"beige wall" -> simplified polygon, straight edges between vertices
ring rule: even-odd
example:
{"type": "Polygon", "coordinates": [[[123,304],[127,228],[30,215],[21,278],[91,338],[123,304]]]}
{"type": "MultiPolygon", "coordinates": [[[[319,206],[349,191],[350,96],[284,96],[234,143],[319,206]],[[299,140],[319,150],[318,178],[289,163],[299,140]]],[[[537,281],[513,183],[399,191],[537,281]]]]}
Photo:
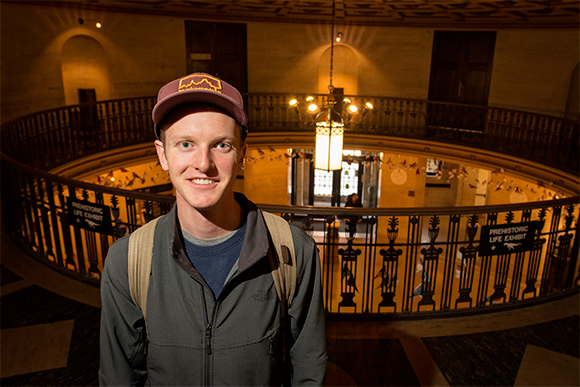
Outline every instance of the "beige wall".
{"type": "Polygon", "coordinates": [[[397,154],[391,154],[385,153],[383,156],[383,163],[381,167],[381,173],[379,207],[423,207],[425,198],[425,177],[424,168],[422,169],[426,164],[426,158],[397,154]]]}
{"type": "MultiPolygon", "coordinates": [[[[433,31],[428,29],[363,27],[359,26],[339,26],[335,29],[343,33],[343,44],[336,44],[335,49],[333,83],[334,87],[345,87],[345,94],[356,93],[363,95],[386,96],[423,99],[427,99],[433,31]],[[359,68],[356,88],[347,83],[341,83],[341,67],[354,66],[359,68]],[[347,59],[339,57],[340,47],[348,47],[356,57],[347,59]]],[[[248,65],[249,92],[326,93],[329,80],[330,61],[325,62],[329,56],[331,25],[308,25],[277,23],[248,23],[248,65]],[[319,87],[319,76],[322,80],[324,87],[319,87]]]]}
{"type": "MultiPolygon", "coordinates": [[[[385,153],[383,156],[383,163],[381,167],[380,194],[378,207],[387,208],[410,207],[415,207],[419,208],[424,207],[426,191],[425,185],[426,179],[424,166],[426,165],[426,158],[422,157],[416,157],[403,154],[393,154],[385,153]]],[[[387,233],[389,226],[390,219],[381,218],[379,218],[377,227],[378,233],[378,243],[388,242],[387,233]]],[[[406,230],[408,225],[405,223],[409,220],[403,217],[400,221],[399,230],[406,230]]]]}
{"type": "Polygon", "coordinates": [[[70,98],[65,98],[67,71],[63,77],[63,65],[73,62],[78,65],[82,65],[88,74],[81,76],[79,71],[73,82],[75,88],[92,88],[98,83],[103,84],[96,90],[98,100],[155,95],[158,88],[168,81],[186,72],[184,20],[161,17],[99,12],[1,3],[0,7],[2,24],[1,45],[1,58],[2,122],[30,113],[62,106],[70,102],[70,98]],[[89,54],[82,52],[76,57],[66,49],[68,43],[80,37],[103,49],[91,54],[99,56],[99,67],[97,72],[89,54]],[[104,27],[98,30],[94,25],[98,19],[104,27]],[[103,71],[102,63],[108,63],[107,71],[103,71]],[[78,21],[79,17],[85,21],[81,26],[78,21]]]}
{"type": "Polygon", "coordinates": [[[488,185],[486,205],[497,205],[509,203],[532,202],[543,200],[549,200],[556,199],[557,192],[550,187],[550,182],[542,182],[544,183],[526,181],[501,172],[492,171],[491,175],[491,179],[488,185]]]}
{"type": "MultiPolygon", "coordinates": [[[[68,40],[76,36],[91,37],[102,49],[104,58],[99,58],[101,83],[108,85],[97,95],[98,99],[155,95],[160,86],[186,72],[184,19],[162,16],[137,15],[0,3],[2,20],[1,48],[2,52],[2,122],[32,112],[63,106],[71,100],[65,97],[65,80],[62,72],[63,60],[70,60],[70,52],[63,58],[63,48],[68,40]],[[95,29],[94,24],[98,19],[104,24],[103,29],[95,29]],[[78,17],[86,20],[82,26],[78,22],[78,17]],[[103,71],[103,62],[109,66],[103,71]]],[[[573,69],[578,63],[579,38],[577,30],[499,30],[497,37],[489,102],[490,106],[518,109],[563,116],[573,69]]],[[[344,48],[348,48],[349,61],[357,60],[358,77],[340,78],[340,58],[336,57],[337,69],[335,87],[343,87],[342,82],[347,82],[346,91],[352,90],[364,95],[427,99],[433,36],[433,29],[347,26],[338,25],[337,30],[343,33],[344,48]]],[[[315,93],[326,83],[329,76],[323,55],[328,55],[331,25],[249,22],[247,26],[248,36],[248,76],[250,92],[276,92],[315,93]]]]}
{"type": "MultiPolygon", "coordinates": [[[[284,155],[285,149],[273,149],[260,148],[256,149],[248,149],[243,174],[244,175],[242,192],[252,201],[256,203],[278,204],[285,205],[289,204],[288,193],[288,167],[286,159],[284,155]]],[[[240,185],[233,189],[241,189],[240,185]]]]}
{"type": "Polygon", "coordinates": [[[506,30],[498,32],[496,42],[489,100],[490,106],[535,112],[562,117],[565,111],[573,72],[580,59],[579,30],[506,30]]]}

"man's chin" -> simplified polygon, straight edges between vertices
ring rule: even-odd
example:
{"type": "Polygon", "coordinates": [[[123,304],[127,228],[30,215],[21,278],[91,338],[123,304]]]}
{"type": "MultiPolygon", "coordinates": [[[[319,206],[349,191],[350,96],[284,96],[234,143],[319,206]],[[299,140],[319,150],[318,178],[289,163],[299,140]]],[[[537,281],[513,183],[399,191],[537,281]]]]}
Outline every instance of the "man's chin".
{"type": "Polygon", "coordinates": [[[183,197],[182,195],[178,195],[177,200],[178,204],[183,206],[187,206],[191,208],[200,212],[210,211],[215,208],[219,201],[211,198],[200,198],[195,196],[193,197],[183,197]]]}

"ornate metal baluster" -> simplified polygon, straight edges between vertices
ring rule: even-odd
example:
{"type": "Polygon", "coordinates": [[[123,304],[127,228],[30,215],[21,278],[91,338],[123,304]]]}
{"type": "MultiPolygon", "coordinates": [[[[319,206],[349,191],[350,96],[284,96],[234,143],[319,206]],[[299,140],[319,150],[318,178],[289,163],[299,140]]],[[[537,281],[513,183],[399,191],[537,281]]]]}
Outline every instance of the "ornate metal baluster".
{"type": "Polygon", "coordinates": [[[449,231],[447,237],[447,247],[445,257],[441,303],[441,308],[447,310],[450,308],[453,291],[453,280],[455,271],[454,268],[456,259],[457,243],[458,240],[461,216],[456,214],[449,216],[449,231]]]}
{"type": "Polygon", "coordinates": [[[438,261],[439,256],[443,251],[443,249],[435,247],[435,242],[440,230],[439,225],[440,221],[438,216],[434,215],[430,220],[429,236],[430,242],[429,248],[425,249],[426,248],[421,249],[421,253],[423,256],[423,269],[420,274],[421,282],[419,286],[414,291],[413,296],[419,295],[423,298],[418,302],[417,310],[420,311],[420,307],[424,305],[431,305],[436,311],[435,302],[433,298],[435,292],[438,261]]]}
{"type": "Polygon", "coordinates": [[[540,294],[545,295],[551,293],[551,275],[553,268],[553,257],[556,255],[557,237],[561,215],[562,206],[554,206],[552,212],[552,219],[550,227],[546,253],[544,261],[544,266],[542,274],[542,278],[540,294]]]}
{"type": "Polygon", "coordinates": [[[546,208],[542,208],[539,213],[538,217],[539,219],[537,228],[535,231],[535,236],[533,244],[533,248],[530,255],[526,277],[526,287],[522,293],[522,299],[524,299],[526,294],[533,293],[533,297],[536,297],[536,286],[539,269],[541,258],[541,254],[543,246],[547,239],[541,237],[542,230],[544,225],[547,211],[546,208]]]}
{"type": "MultiPolygon", "coordinates": [[[[370,313],[372,306],[374,292],[372,291],[373,281],[372,281],[376,258],[377,238],[377,218],[374,216],[368,216],[366,220],[365,245],[364,270],[363,288],[363,295],[364,313],[370,313]]],[[[349,246],[352,246],[354,238],[348,241],[349,246]]]]}
{"type": "MultiPolygon", "coordinates": [[[[478,287],[477,302],[477,306],[484,306],[486,302],[489,279],[491,267],[491,256],[483,256],[482,259],[479,282],[478,287]]],[[[497,224],[497,213],[488,213],[486,225],[493,225],[497,224]]]]}
{"type": "MultiPolygon", "coordinates": [[[[98,267],[98,252],[96,238],[96,234],[94,231],[84,230],[85,242],[86,249],[87,255],[87,260],[89,267],[87,271],[87,276],[95,278],[99,278],[100,274],[98,267]]],[[[88,202],[90,198],[89,197],[89,192],[85,189],[83,189],[82,194],[83,200],[88,202]]],[[[85,263],[83,259],[82,266],[82,273],[85,273],[84,269],[85,263]]],[[[80,260],[79,261],[79,267],[81,267],[80,260]]]]}
{"type": "Polygon", "coordinates": [[[56,263],[62,266],[63,264],[63,253],[61,245],[61,228],[59,223],[58,210],[55,201],[55,197],[57,196],[58,192],[54,189],[53,182],[49,180],[46,181],[47,197],[49,207],[50,219],[52,231],[54,235],[54,255],[56,263]]]}
{"type": "Polygon", "coordinates": [[[340,260],[341,264],[341,294],[342,300],[338,303],[339,313],[341,307],[354,307],[356,313],[356,304],[354,300],[355,294],[358,290],[356,285],[357,271],[357,258],[361,253],[361,249],[353,249],[352,244],[349,244],[347,249],[339,249],[338,253],[341,258],[340,260]]]}
{"type": "MultiPolygon", "coordinates": [[[[510,302],[518,300],[518,296],[520,291],[522,274],[523,272],[524,258],[526,254],[525,252],[516,253],[513,272],[511,277],[512,279],[510,291],[510,302]]],[[[523,210],[521,222],[530,222],[531,216],[531,210],[523,210]]]]}
{"type": "Polygon", "coordinates": [[[383,258],[382,267],[374,278],[378,278],[381,280],[378,288],[382,289],[381,290],[382,301],[379,304],[379,314],[382,307],[393,307],[393,312],[396,312],[397,307],[394,299],[396,292],[396,287],[398,283],[398,270],[399,256],[403,253],[402,249],[396,249],[394,245],[398,235],[399,227],[399,221],[397,217],[394,216],[389,219],[389,227],[387,231],[387,237],[389,240],[389,249],[381,249],[379,252],[383,258]]]}
{"type": "Polygon", "coordinates": [[[478,216],[474,214],[469,217],[469,219],[466,228],[468,239],[468,245],[459,249],[462,255],[461,263],[457,268],[459,283],[459,296],[455,304],[455,310],[458,304],[464,302],[469,302],[469,307],[472,307],[472,300],[471,295],[474,277],[474,271],[478,248],[473,243],[478,230],[478,216]]]}
{"type": "Polygon", "coordinates": [[[27,182],[24,189],[23,196],[25,198],[25,202],[29,205],[25,205],[24,209],[26,213],[26,217],[28,229],[29,245],[32,251],[38,252],[39,245],[38,234],[38,228],[39,224],[38,215],[38,208],[35,196],[35,182],[33,178],[28,175],[26,175],[27,182]]]}
{"type": "Polygon", "coordinates": [[[570,205],[565,208],[567,213],[564,217],[565,227],[564,231],[565,231],[564,235],[560,235],[558,238],[558,244],[556,248],[556,253],[554,257],[554,281],[551,289],[563,290],[567,288],[566,284],[564,282],[564,277],[567,271],[575,269],[570,265],[571,257],[569,256],[571,249],[571,241],[574,236],[571,232],[571,227],[574,216],[573,217],[574,206],[570,205]]]}
{"type": "MultiPolygon", "coordinates": [[[[72,244],[72,237],[70,229],[70,225],[68,219],[68,207],[67,198],[64,194],[64,188],[60,183],[57,187],[58,196],[61,207],[61,210],[58,214],[62,230],[64,247],[65,251],[65,261],[64,265],[68,268],[75,271],[77,270],[77,265],[74,259],[74,250],[72,244]]],[[[69,196],[71,196],[71,188],[69,185],[69,196]]]]}
{"type": "Polygon", "coordinates": [[[409,313],[412,309],[413,299],[414,273],[417,262],[417,258],[420,241],[420,235],[419,228],[420,218],[414,215],[410,217],[407,234],[407,251],[405,259],[406,265],[405,269],[404,294],[404,302],[405,306],[404,310],[409,313]]]}
{"type": "Polygon", "coordinates": [[[45,179],[37,179],[38,194],[37,199],[39,203],[40,217],[39,217],[41,229],[38,230],[39,234],[38,236],[40,247],[39,251],[43,257],[55,262],[56,258],[53,250],[52,235],[52,229],[49,217],[50,209],[45,204],[44,200],[47,196],[44,187],[45,179]]]}
{"type": "MultiPolygon", "coordinates": [[[[81,233],[81,229],[77,227],[73,227],[74,237],[74,247],[73,254],[76,258],[76,263],[78,268],[77,270],[81,275],[86,275],[85,255],[83,245],[84,241],[81,233]]],[[[77,188],[69,185],[69,193],[70,197],[76,199],[77,197],[77,188]]]]}
{"type": "MultiPolygon", "coordinates": [[[[100,279],[101,277],[101,272],[98,267],[99,261],[99,257],[102,257],[103,261],[105,255],[108,250],[109,246],[109,240],[108,235],[104,234],[99,234],[100,246],[100,253],[93,256],[89,256],[89,261],[90,265],[89,270],[89,275],[92,274],[96,277],[100,279]]],[[[95,201],[97,204],[104,205],[104,196],[102,192],[95,192],[95,201]]]]}

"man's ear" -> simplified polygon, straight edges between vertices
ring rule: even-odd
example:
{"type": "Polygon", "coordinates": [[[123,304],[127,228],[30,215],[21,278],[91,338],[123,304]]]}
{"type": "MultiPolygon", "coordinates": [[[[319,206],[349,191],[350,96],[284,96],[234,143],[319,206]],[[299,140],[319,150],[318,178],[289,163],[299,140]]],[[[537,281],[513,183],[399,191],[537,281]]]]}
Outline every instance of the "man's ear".
{"type": "Polygon", "coordinates": [[[165,156],[164,146],[163,143],[159,140],[155,140],[155,145],[159,161],[161,166],[163,170],[168,171],[168,168],[169,169],[167,160],[165,156]]]}
{"type": "Polygon", "coordinates": [[[240,158],[238,164],[238,170],[236,171],[240,172],[242,171],[244,164],[244,160],[246,155],[247,147],[247,143],[244,142],[240,151],[240,158]]]}

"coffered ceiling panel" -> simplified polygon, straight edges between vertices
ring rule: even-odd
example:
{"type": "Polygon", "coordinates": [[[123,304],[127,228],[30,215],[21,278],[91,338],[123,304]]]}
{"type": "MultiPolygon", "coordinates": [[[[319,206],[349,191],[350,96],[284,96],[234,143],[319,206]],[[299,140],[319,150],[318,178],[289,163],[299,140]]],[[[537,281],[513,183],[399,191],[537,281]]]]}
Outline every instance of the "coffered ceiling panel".
{"type": "MultiPolygon", "coordinates": [[[[580,2],[576,0],[554,0],[550,1],[502,0],[336,0],[336,23],[379,26],[399,26],[447,28],[578,28],[580,15],[580,2]]],[[[330,23],[332,19],[332,1],[326,0],[298,1],[276,0],[214,0],[210,1],[184,0],[72,0],[51,1],[2,0],[5,2],[16,2],[48,6],[69,7],[97,10],[152,14],[198,19],[205,19],[235,21],[258,21],[304,23],[330,23]]]]}

